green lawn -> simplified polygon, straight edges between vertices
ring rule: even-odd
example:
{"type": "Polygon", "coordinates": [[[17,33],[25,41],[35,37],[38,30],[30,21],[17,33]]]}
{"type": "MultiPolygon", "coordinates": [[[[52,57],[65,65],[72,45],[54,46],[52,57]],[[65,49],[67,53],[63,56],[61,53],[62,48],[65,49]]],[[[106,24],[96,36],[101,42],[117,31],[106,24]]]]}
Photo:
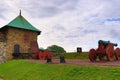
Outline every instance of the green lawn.
{"type": "Polygon", "coordinates": [[[66,53],[62,54],[64,55],[66,59],[79,59],[84,60],[89,59],[88,54],[88,52],[84,52],[80,53],[80,56],[78,53],[74,52],[69,52],[71,53],[66,53]]]}
{"type": "Polygon", "coordinates": [[[42,64],[34,62],[30,62],[21,60],[14,60],[7,62],[8,63],[0,64],[0,78],[3,78],[5,80],[120,80],[120,67],[106,66],[90,66],[78,65],[74,65],[58,64],[42,64]]]}

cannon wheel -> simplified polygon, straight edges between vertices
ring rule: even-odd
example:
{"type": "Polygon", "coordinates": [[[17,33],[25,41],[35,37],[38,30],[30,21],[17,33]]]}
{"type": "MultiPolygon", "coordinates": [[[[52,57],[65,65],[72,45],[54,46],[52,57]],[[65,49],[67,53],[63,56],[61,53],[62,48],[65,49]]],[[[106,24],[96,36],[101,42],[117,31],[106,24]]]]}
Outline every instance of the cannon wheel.
{"type": "Polygon", "coordinates": [[[115,53],[116,60],[120,60],[120,49],[118,48],[116,48],[115,53]]]}
{"type": "Polygon", "coordinates": [[[95,52],[97,51],[94,49],[90,49],[89,53],[89,57],[90,61],[93,61],[91,62],[96,61],[96,59],[97,57],[95,52]]]}
{"type": "Polygon", "coordinates": [[[107,55],[108,61],[114,61],[114,50],[112,50],[109,46],[106,51],[107,55]]]}

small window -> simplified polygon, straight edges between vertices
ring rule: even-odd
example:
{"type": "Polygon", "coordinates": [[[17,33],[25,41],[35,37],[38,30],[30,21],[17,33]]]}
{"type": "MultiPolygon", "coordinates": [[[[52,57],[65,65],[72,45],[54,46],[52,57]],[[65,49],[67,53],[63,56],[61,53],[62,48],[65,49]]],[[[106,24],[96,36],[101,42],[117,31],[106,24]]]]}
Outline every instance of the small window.
{"type": "Polygon", "coordinates": [[[24,35],[24,39],[25,41],[29,41],[29,32],[25,31],[24,35]]]}
{"type": "Polygon", "coordinates": [[[28,35],[24,35],[24,40],[27,41],[29,40],[29,36],[28,35]]]}

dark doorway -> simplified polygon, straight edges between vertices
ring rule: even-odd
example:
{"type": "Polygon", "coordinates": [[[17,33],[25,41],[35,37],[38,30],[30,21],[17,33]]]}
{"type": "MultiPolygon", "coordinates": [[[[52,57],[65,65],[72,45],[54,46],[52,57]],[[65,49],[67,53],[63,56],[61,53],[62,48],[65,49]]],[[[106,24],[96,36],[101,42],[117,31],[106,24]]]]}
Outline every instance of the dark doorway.
{"type": "Polygon", "coordinates": [[[15,45],[14,46],[14,54],[16,54],[20,53],[20,46],[21,45],[17,44],[15,45]]]}

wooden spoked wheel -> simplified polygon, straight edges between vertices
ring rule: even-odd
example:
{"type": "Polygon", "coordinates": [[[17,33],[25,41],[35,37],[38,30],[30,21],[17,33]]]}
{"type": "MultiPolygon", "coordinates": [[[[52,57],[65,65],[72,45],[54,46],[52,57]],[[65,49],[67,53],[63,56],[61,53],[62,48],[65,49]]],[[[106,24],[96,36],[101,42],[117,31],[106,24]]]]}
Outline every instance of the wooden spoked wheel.
{"type": "Polygon", "coordinates": [[[120,48],[116,48],[115,52],[116,60],[120,60],[120,48]]]}
{"type": "Polygon", "coordinates": [[[106,51],[107,57],[109,62],[110,61],[114,61],[114,45],[110,44],[108,44],[106,51]]]}
{"type": "Polygon", "coordinates": [[[95,49],[90,49],[89,53],[89,57],[90,61],[94,62],[94,60],[95,62],[97,57],[95,51],[96,53],[95,49]]]}

